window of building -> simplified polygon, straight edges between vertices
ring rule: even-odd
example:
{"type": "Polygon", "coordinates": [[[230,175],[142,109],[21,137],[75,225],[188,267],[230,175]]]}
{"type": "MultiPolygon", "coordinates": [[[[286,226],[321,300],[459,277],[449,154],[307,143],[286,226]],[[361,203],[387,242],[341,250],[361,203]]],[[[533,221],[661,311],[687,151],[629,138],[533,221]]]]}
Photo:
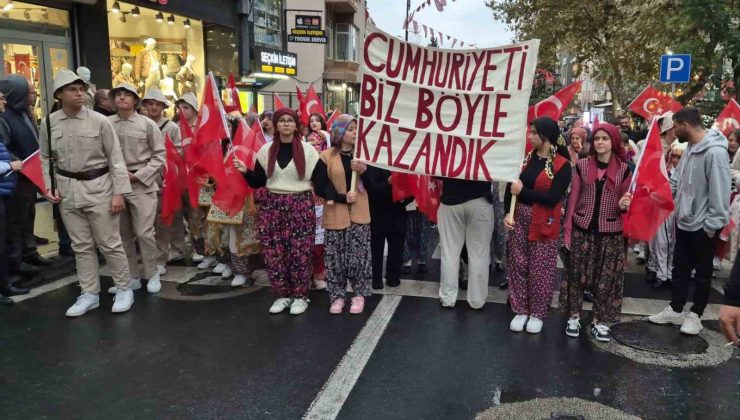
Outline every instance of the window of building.
{"type": "Polygon", "coordinates": [[[14,1],[16,2],[3,2],[4,7],[0,7],[0,28],[9,30],[26,31],[42,34],[61,36],[69,36],[69,13],[65,10],[14,1]]]}
{"type": "Polygon", "coordinates": [[[341,61],[349,61],[358,62],[358,51],[357,44],[358,30],[353,24],[339,23],[335,27],[335,52],[334,59],[341,61]]]}
{"type": "Polygon", "coordinates": [[[325,31],[326,31],[327,42],[325,45],[326,49],[325,54],[327,58],[334,58],[334,48],[335,44],[333,34],[333,22],[327,19],[326,23],[326,27],[325,31]]]}
{"type": "Polygon", "coordinates": [[[282,50],[282,20],[281,16],[282,10],[282,4],[281,0],[254,0],[253,6],[254,14],[254,36],[256,45],[282,50]]]}
{"type": "Polygon", "coordinates": [[[205,54],[207,71],[213,72],[215,77],[225,79],[230,74],[239,75],[238,64],[237,37],[236,33],[233,29],[216,24],[204,23],[206,42],[205,54]]]}

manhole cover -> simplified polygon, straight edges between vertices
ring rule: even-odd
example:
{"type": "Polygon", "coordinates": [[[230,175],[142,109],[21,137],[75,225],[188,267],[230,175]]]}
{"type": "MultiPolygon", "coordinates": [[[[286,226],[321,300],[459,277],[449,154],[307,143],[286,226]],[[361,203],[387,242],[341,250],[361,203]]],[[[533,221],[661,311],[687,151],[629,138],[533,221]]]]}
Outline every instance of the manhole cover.
{"type": "Polygon", "coordinates": [[[209,294],[226,293],[233,290],[230,285],[230,280],[224,280],[221,277],[210,272],[204,272],[196,274],[185,283],[179,284],[176,290],[185,296],[201,296],[209,294]]]}
{"type": "Polygon", "coordinates": [[[656,353],[676,355],[689,354],[701,354],[707,351],[709,344],[705,339],[699,336],[693,336],[681,334],[678,327],[671,325],[657,325],[646,321],[629,322],[619,323],[611,327],[612,335],[615,340],[623,345],[637,349],[656,353]]]}
{"type": "Polygon", "coordinates": [[[550,418],[550,420],[584,420],[586,419],[582,416],[578,415],[558,414],[552,414],[550,418]]]}

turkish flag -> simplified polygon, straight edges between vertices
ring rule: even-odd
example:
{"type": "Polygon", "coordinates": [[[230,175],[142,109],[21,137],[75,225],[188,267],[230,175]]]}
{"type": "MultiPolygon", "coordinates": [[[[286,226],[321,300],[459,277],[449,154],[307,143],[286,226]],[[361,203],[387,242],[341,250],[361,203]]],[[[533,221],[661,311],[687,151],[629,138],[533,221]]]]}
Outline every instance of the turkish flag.
{"type": "Polygon", "coordinates": [[[418,211],[426,215],[429,220],[436,224],[437,222],[437,213],[441,202],[442,186],[442,182],[427,175],[417,175],[414,198],[416,199],[418,211]]]}
{"type": "Polygon", "coordinates": [[[301,123],[304,125],[309,125],[310,115],[316,113],[324,116],[325,114],[321,101],[312,84],[310,84],[305,99],[301,96],[298,98],[301,105],[300,111],[301,123]]]}
{"type": "Polygon", "coordinates": [[[164,171],[164,181],[162,191],[162,208],[160,216],[163,223],[168,226],[172,224],[175,213],[182,208],[182,202],[181,198],[183,190],[186,188],[186,169],[184,160],[177,150],[169,135],[165,133],[166,165],[164,171]]]}
{"type": "MultiPolygon", "coordinates": [[[[239,124],[232,143],[233,147],[228,152],[225,160],[226,164],[224,168],[224,177],[221,182],[217,182],[216,189],[213,198],[213,204],[220,209],[232,216],[242,209],[245,203],[245,199],[252,191],[249,187],[243,175],[230,164],[236,156],[246,163],[252,161],[252,168],[254,164],[254,150],[250,149],[245,143],[250,143],[255,144],[256,135],[254,129],[248,130],[244,119],[240,119],[239,124]],[[244,156],[245,153],[253,155],[251,158],[244,156]]],[[[260,132],[259,124],[255,122],[260,132]]]]}
{"type": "Polygon", "coordinates": [[[670,97],[670,95],[660,91],[652,86],[647,86],[633,101],[627,108],[648,120],[657,114],[662,114],[668,111],[675,112],[681,109],[682,105],[670,97]]]}
{"type": "Polygon", "coordinates": [[[526,152],[530,151],[532,147],[529,141],[530,126],[533,120],[542,117],[548,117],[556,121],[560,120],[559,119],[580,90],[584,81],[580,80],[570,84],[557,92],[553,95],[529,107],[528,112],[526,133],[525,142],[525,148],[526,152]]]}
{"type": "Polygon", "coordinates": [[[189,202],[192,207],[199,207],[198,194],[203,181],[203,176],[207,174],[203,169],[198,166],[198,161],[200,157],[200,146],[193,142],[195,135],[190,126],[181,109],[179,111],[179,126],[181,132],[185,166],[187,175],[186,180],[189,202]]]}
{"type": "Polygon", "coordinates": [[[218,94],[215,80],[212,73],[209,72],[204,89],[203,96],[203,101],[200,108],[196,124],[197,130],[195,134],[194,143],[201,145],[218,142],[223,139],[230,138],[230,130],[226,119],[226,115],[218,94]]]}
{"type": "Polygon", "coordinates": [[[342,113],[337,109],[336,108],[328,118],[326,122],[327,126],[327,130],[331,131],[333,122],[342,113]]]}
{"type": "Polygon", "coordinates": [[[47,189],[45,184],[40,156],[40,150],[37,150],[25,159],[23,161],[23,167],[20,172],[33,183],[38,187],[42,194],[46,194],[47,189]]]}
{"type": "Polygon", "coordinates": [[[233,140],[234,156],[243,162],[250,170],[254,169],[256,154],[266,143],[259,121],[255,121],[250,130],[244,120],[240,119],[236,133],[233,140]]]}
{"type": "Polygon", "coordinates": [[[725,136],[729,136],[730,132],[734,129],[740,128],[740,107],[734,98],[728,102],[726,106],[716,119],[713,128],[720,130],[725,136]]]}
{"type": "Polygon", "coordinates": [[[633,181],[634,185],[634,190],[630,207],[624,218],[624,236],[641,241],[648,241],[653,238],[659,228],[675,209],[667,171],[663,148],[660,137],[660,130],[656,119],[653,119],[644,150],[636,168],[633,181]]]}
{"type": "MultiPolygon", "coordinates": [[[[299,86],[296,83],[296,92],[298,103],[298,113],[301,118],[301,121],[303,121],[303,116],[305,105],[306,100],[299,86]]],[[[308,120],[309,116],[306,116],[306,120],[308,120]]]]}
{"type": "Polygon", "coordinates": [[[394,202],[398,202],[410,197],[414,196],[414,192],[416,189],[416,176],[417,175],[393,171],[391,175],[392,198],[394,202]]]}
{"type": "Polygon", "coordinates": [[[274,110],[277,110],[285,107],[285,106],[279,96],[276,92],[273,92],[274,104],[274,110]]]}
{"type": "Polygon", "coordinates": [[[227,90],[229,98],[228,105],[224,106],[225,111],[229,113],[232,112],[242,112],[242,108],[238,90],[236,86],[235,80],[233,74],[229,74],[227,90]]]}

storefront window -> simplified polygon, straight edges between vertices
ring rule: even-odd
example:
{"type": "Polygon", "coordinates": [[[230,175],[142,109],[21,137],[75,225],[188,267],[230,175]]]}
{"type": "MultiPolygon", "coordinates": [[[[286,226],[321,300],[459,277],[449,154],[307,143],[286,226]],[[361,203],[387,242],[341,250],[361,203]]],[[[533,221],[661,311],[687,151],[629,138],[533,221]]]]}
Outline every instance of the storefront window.
{"type": "Polygon", "coordinates": [[[336,32],[335,41],[336,49],[334,59],[342,61],[352,61],[357,62],[357,28],[351,24],[338,23],[336,26],[336,32]]]}
{"type": "Polygon", "coordinates": [[[235,30],[220,25],[212,24],[204,24],[205,28],[206,44],[205,52],[206,54],[206,64],[208,71],[212,71],[215,77],[226,78],[229,74],[238,75],[238,63],[237,36],[235,30]]]}
{"type": "Polygon", "coordinates": [[[186,93],[190,92],[200,95],[205,78],[204,30],[202,21],[116,1],[120,7],[119,12],[112,11],[113,1],[108,0],[108,16],[111,56],[111,74],[113,87],[123,82],[134,84],[142,95],[149,88],[158,87],[173,101],[186,93]]]}
{"type": "MultiPolygon", "coordinates": [[[[49,7],[13,1],[12,8],[6,10],[5,6],[0,8],[0,28],[9,30],[26,31],[32,31],[37,33],[60,36],[69,36],[69,13],[65,10],[57,9],[49,7]]],[[[8,3],[3,2],[3,6],[8,3]]]]}
{"type": "Polygon", "coordinates": [[[254,36],[256,45],[282,50],[282,42],[282,4],[281,0],[254,0],[253,6],[254,10],[254,36]]]}

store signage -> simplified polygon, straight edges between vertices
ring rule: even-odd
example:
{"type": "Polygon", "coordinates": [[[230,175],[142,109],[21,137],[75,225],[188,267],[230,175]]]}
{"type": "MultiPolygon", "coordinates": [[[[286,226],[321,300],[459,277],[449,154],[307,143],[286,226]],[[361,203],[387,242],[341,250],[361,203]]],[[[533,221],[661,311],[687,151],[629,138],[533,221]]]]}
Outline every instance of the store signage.
{"type": "Polygon", "coordinates": [[[312,30],[321,31],[322,29],[321,16],[296,15],[295,20],[295,28],[298,29],[312,30]]]}
{"type": "Polygon", "coordinates": [[[297,15],[295,18],[295,27],[291,29],[288,39],[289,42],[306,43],[327,44],[327,39],[326,32],[322,28],[321,16],[297,15]]]}
{"type": "Polygon", "coordinates": [[[297,55],[293,53],[289,53],[263,48],[255,48],[256,72],[294,76],[297,74],[297,55]]]}

